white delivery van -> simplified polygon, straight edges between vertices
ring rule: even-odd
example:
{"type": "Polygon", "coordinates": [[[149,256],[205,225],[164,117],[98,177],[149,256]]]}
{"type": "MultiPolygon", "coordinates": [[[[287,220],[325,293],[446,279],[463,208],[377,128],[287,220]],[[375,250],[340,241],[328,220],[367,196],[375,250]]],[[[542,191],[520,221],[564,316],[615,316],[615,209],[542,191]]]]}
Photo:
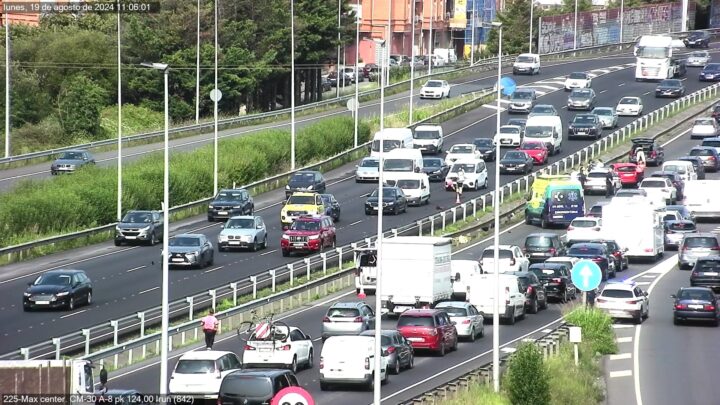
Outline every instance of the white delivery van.
{"type": "Polygon", "coordinates": [[[414,148],[419,150],[424,153],[440,154],[442,152],[444,144],[444,136],[442,127],[439,125],[421,125],[416,127],[415,128],[413,133],[414,143],[414,148]]]}
{"type": "Polygon", "coordinates": [[[564,132],[561,118],[557,116],[534,116],[527,119],[524,136],[524,141],[536,141],[543,142],[548,148],[550,156],[561,152],[563,137],[564,132]]]}
{"type": "MultiPolygon", "coordinates": [[[[323,343],[320,360],[320,382],[321,390],[325,391],[331,389],[333,384],[357,384],[372,389],[374,385],[375,361],[374,336],[331,336],[323,343]]],[[[380,377],[384,384],[388,379],[387,371],[387,353],[384,351],[381,363],[380,377]]]]}
{"type": "Polygon", "coordinates": [[[381,294],[382,306],[387,309],[389,313],[399,314],[410,308],[429,308],[438,302],[450,299],[453,293],[451,263],[451,239],[438,237],[410,237],[392,237],[383,241],[381,259],[383,283],[381,294]]]}
{"type": "Polygon", "coordinates": [[[465,301],[466,297],[469,278],[482,274],[481,268],[478,262],[474,260],[451,260],[451,267],[453,279],[453,299],[461,300],[465,301]]]}
{"type": "Polygon", "coordinates": [[[611,235],[619,245],[627,248],[626,256],[632,257],[658,259],[664,252],[664,229],[663,220],[665,212],[664,205],[659,206],[644,198],[613,198],[610,203],[602,207],[602,234],[611,235]]]}
{"type": "Polygon", "coordinates": [[[526,53],[518,55],[513,65],[513,75],[522,74],[531,74],[529,75],[539,74],[541,69],[540,62],[540,56],[537,54],[526,53]]]}
{"type": "Polygon", "coordinates": [[[684,204],[695,218],[720,218],[720,180],[696,180],[685,183],[684,194],[684,204]]]}
{"type": "Polygon", "coordinates": [[[403,148],[399,149],[395,149],[383,155],[383,169],[384,173],[418,173],[422,171],[424,161],[420,150],[416,149],[408,149],[403,148]]]}
{"type": "Polygon", "coordinates": [[[375,133],[371,147],[371,157],[377,157],[380,151],[381,139],[383,142],[383,154],[387,153],[394,149],[405,148],[413,149],[413,136],[412,131],[408,128],[386,128],[381,132],[379,131],[375,133]]]}
{"type": "Polygon", "coordinates": [[[391,172],[384,175],[384,182],[390,186],[396,186],[402,189],[407,199],[408,205],[420,205],[427,204],[431,195],[430,188],[429,178],[427,174],[423,173],[391,172]]]}
{"type": "Polygon", "coordinates": [[[678,173],[685,183],[690,181],[697,180],[697,174],[694,167],[691,162],[688,161],[672,160],[671,161],[667,161],[662,164],[661,171],[673,171],[678,173]]]}
{"type": "Polygon", "coordinates": [[[495,297],[499,292],[500,300],[500,315],[501,319],[510,324],[514,324],[517,319],[523,319],[525,316],[525,295],[520,288],[518,277],[514,275],[506,274],[494,275],[496,274],[483,274],[469,278],[468,284],[466,300],[475,306],[485,319],[492,318],[495,308],[495,297]],[[499,277],[499,285],[495,283],[496,277],[499,277]]]}
{"type": "Polygon", "coordinates": [[[368,247],[370,248],[359,248],[355,250],[355,269],[356,267],[355,282],[356,292],[358,295],[362,291],[368,294],[374,294],[376,290],[377,270],[377,249],[368,247]]]}

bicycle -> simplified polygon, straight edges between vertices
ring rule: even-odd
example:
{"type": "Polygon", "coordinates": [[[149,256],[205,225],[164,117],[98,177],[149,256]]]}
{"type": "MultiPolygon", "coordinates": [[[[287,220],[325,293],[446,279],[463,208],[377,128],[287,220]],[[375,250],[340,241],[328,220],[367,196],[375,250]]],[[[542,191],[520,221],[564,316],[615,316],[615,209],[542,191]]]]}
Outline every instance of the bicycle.
{"type": "Polygon", "coordinates": [[[258,317],[256,309],[251,311],[252,319],[249,321],[245,321],[241,323],[237,330],[237,335],[241,340],[246,341],[252,337],[256,340],[272,341],[274,349],[275,341],[285,341],[289,335],[290,329],[288,325],[281,321],[273,321],[274,313],[264,317],[258,317]]]}

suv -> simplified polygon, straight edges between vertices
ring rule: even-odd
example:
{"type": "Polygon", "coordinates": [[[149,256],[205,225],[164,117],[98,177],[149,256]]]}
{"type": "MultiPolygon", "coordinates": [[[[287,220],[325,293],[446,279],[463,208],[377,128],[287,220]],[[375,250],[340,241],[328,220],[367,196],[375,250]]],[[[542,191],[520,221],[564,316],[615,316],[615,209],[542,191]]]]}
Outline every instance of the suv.
{"type": "Polygon", "coordinates": [[[285,258],[293,252],[321,252],[327,247],[335,248],[336,244],[336,229],[332,220],[329,216],[323,215],[318,216],[303,216],[295,220],[283,234],[280,242],[282,254],[285,258]]]}
{"type": "Polygon", "coordinates": [[[576,114],[573,119],[568,128],[568,139],[583,137],[589,137],[596,140],[602,138],[602,124],[598,116],[594,114],[586,113],[588,114],[576,114]]]}
{"type": "Polygon", "coordinates": [[[209,223],[219,219],[228,219],[231,217],[241,215],[252,215],[254,211],[254,202],[248,191],[244,189],[222,189],[215,197],[208,207],[207,216],[209,223]]]}
{"type": "Polygon", "coordinates": [[[116,226],[115,238],[114,239],[115,246],[120,246],[124,243],[136,242],[145,243],[151,246],[159,242],[164,237],[163,218],[162,213],[157,211],[129,211],[116,226]]]}
{"type": "Polygon", "coordinates": [[[286,198],[290,197],[294,192],[303,191],[308,191],[323,194],[326,190],[326,182],[322,174],[317,171],[298,171],[291,177],[285,190],[285,194],[286,198]]]}
{"type": "Polygon", "coordinates": [[[547,296],[545,287],[536,274],[528,271],[529,272],[514,272],[513,275],[517,276],[520,289],[525,295],[525,308],[528,313],[534,314],[538,313],[540,309],[547,309],[547,296]]]}
{"type": "MultiPolygon", "coordinates": [[[[687,161],[692,163],[694,169],[697,175],[697,180],[705,180],[705,168],[702,159],[698,156],[682,156],[675,159],[677,161],[687,161]]],[[[707,139],[702,142],[705,143],[707,139]]]]}
{"type": "Polygon", "coordinates": [[[286,202],[280,213],[280,219],[283,230],[288,229],[290,225],[299,217],[309,215],[321,215],[325,212],[326,208],[321,196],[318,194],[310,192],[296,192],[289,197],[286,202]]]}
{"type": "Polygon", "coordinates": [[[595,307],[607,313],[613,318],[631,318],[636,324],[640,324],[643,320],[649,316],[649,300],[648,293],[640,289],[635,282],[630,282],[626,281],[621,283],[609,283],[605,286],[600,295],[595,298],[595,307]]]}
{"type": "Polygon", "coordinates": [[[218,250],[221,252],[231,248],[248,248],[253,251],[267,248],[267,231],[266,226],[261,216],[237,216],[229,219],[225,224],[222,231],[218,234],[218,250]]]}
{"type": "Polygon", "coordinates": [[[421,153],[438,154],[442,153],[444,141],[443,134],[443,128],[439,125],[420,125],[415,128],[413,132],[413,139],[414,137],[413,147],[420,150],[421,153]]]}
{"type": "Polygon", "coordinates": [[[322,340],[324,341],[331,336],[356,335],[375,327],[376,317],[373,310],[367,303],[360,301],[353,301],[351,302],[337,302],[330,307],[322,321],[322,340]]]}
{"type": "MultiPolygon", "coordinates": [[[[519,247],[514,245],[500,245],[498,246],[500,273],[509,273],[519,271],[528,271],[529,262],[528,258],[524,255],[519,247]]],[[[487,247],[483,252],[479,261],[480,265],[485,273],[494,273],[494,247],[487,247]]]]}
{"type": "Polygon", "coordinates": [[[565,248],[560,240],[559,234],[543,232],[545,233],[532,233],[526,237],[523,250],[531,263],[538,262],[542,262],[551,257],[563,256],[565,252],[565,248]]]}
{"type": "Polygon", "coordinates": [[[529,113],[535,105],[537,97],[535,90],[530,88],[519,88],[511,95],[508,106],[508,113],[529,113]]]}
{"type": "Polygon", "coordinates": [[[218,397],[218,393],[221,389],[221,383],[226,376],[236,370],[241,369],[242,365],[236,354],[228,351],[191,351],[182,355],[178,361],[172,373],[169,384],[169,393],[175,395],[189,395],[205,399],[214,399],[218,397]]]}
{"type": "Polygon", "coordinates": [[[255,369],[244,369],[242,370],[236,370],[224,377],[220,385],[218,396],[218,404],[227,405],[239,405],[262,404],[270,403],[271,400],[276,397],[279,391],[288,387],[300,387],[296,376],[289,370],[271,369],[267,370],[255,369]]]}
{"type": "Polygon", "coordinates": [[[685,183],[682,177],[678,172],[674,171],[661,171],[663,170],[654,172],[650,175],[650,178],[665,178],[671,181],[672,184],[676,191],[676,200],[680,201],[684,199],[684,189],[685,183]]]}
{"type": "Polygon", "coordinates": [[[702,146],[695,146],[690,150],[689,155],[699,157],[706,172],[708,171],[713,172],[717,172],[720,167],[720,156],[717,151],[714,147],[702,146]]]}
{"type": "Polygon", "coordinates": [[[691,48],[708,48],[711,38],[711,34],[706,31],[692,31],[683,41],[686,47],[691,48]]]}
{"type": "Polygon", "coordinates": [[[688,234],[694,234],[698,233],[696,225],[692,220],[672,220],[664,222],[664,232],[665,230],[664,241],[665,249],[668,250],[671,248],[678,249],[684,237],[688,234]]]}
{"type": "Polygon", "coordinates": [[[534,273],[543,284],[547,298],[551,297],[556,299],[563,303],[567,302],[571,299],[575,299],[577,295],[577,290],[571,279],[570,269],[564,263],[537,263],[530,266],[529,272],[534,273]]]}
{"type": "Polygon", "coordinates": [[[714,233],[693,233],[684,235],[684,236],[679,246],[678,265],[679,269],[690,268],[694,266],[697,259],[704,257],[717,255],[720,248],[717,237],[714,233]]]}
{"type": "Polygon", "coordinates": [[[571,257],[575,257],[579,259],[586,259],[591,260],[601,268],[603,281],[615,277],[615,272],[614,261],[605,244],[596,242],[590,243],[575,243],[567,250],[567,255],[571,257]]]}
{"type": "Polygon", "coordinates": [[[402,313],[398,318],[397,328],[403,336],[411,342],[414,349],[425,349],[437,352],[440,356],[444,356],[447,350],[457,350],[458,342],[458,334],[455,326],[451,321],[449,315],[444,311],[436,309],[411,309],[402,313]]]}
{"type": "Polygon", "coordinates": [[[647,165],[658,166],[664,162],[664,148],[655,140],[651,138],[642,138],[638,137],[631,140],[632,144],[629,156],[629,163],[637,163],[636,152],[639,148],[643,149],[645,156],[647,165]]]}
{"type": "Polygon", "coordinates": [[[720,289],[720,256],[708,256],[697,260],[690,276],[690,285],[694,287],[696,286],[707,287],[711,288],[715,290],[720,289]]]}

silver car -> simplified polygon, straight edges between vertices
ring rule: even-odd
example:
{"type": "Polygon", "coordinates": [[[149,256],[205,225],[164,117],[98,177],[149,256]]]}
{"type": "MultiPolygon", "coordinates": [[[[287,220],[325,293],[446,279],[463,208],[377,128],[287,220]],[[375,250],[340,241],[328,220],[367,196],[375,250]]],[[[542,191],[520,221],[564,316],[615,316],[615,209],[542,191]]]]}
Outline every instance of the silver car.
{"type": "Polygon", "coordinates": [[[458,337],[467,339],[474,342],[477,337],[484,337],[484,319],[475,306],[467,302],[459,301],[446,301],[438,304],[435,308],[447,312],[451,321],[455,323],[458,337]]]}
{"type": "Polygon", "coordinates": [[[233,248],[248,248],[253,251],[266,248],[267,246],[267,233],[266,226],[261,216],[233,216],[223,225],[223,229],[218,236],[218,249],[220,252],[233,248]]]}
{"type": "Polygon", "coordinates": [[[597,107],[592,110],[592,114],[597,115],[602,125],[603,129],[612,128],[616,128],[618,125],[618,115],[613,107],[597,107]]]}
{"type": "Polygon", "coordinates": [[[689,54],[687,58],[686,65],[688,67],[703,67],[707,65],[712,59],[712,58],[708,51],[702,50],[704,51],[694,51],[689,54]]]}
{"type": "Polygon", "coordinates": [[[355,179],[357,183],[364,182],[377,182],[379,178],[379,159],[371,157],[366,157],[356,166],[355,179]]]}
{"type": "Polygon", "coordinates": [[[332,305],[328,310],[326,315],[323,319],[322,326],[322,340],[324,341],[329,337],[333,336],[352,335],[358,335],[364,331],[375,327],[375,315],[373,310],[369,305],[364,302],[355,301],[353,302],[338,302],[332,305]]]}
{"type": "Polygon", "coordinates": [[[212,266],[214,262],[214,253],[213,246],[204,234],[182,234],[174,237],[168,241],[169,257],[169,266],[174,267],[195,267],[202,268],[208,266],[212,266]]]}
{"type": "Polygon", "coordinates": [[[77,150],[69,150],[61,153],[51,165],[51,174],[55,175],[63,173],[71,173],[85,166],[97,164],[91,153],[85,150],[79,149],[77,150]]]}
{"type": "Polygon", "coordinates": [[[698,258],[717,255],[720,248],[717,236],[712,233],[694,233],[685,235],[682,240],[678,249],[678,266],[680,269],[693,267],[698,258]]]}

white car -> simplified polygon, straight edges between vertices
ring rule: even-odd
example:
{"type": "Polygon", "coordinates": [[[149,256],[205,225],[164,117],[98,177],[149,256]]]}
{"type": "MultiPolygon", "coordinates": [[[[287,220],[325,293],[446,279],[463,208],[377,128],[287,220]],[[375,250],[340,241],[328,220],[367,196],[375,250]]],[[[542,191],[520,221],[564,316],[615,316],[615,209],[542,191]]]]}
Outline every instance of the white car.
{"type": "Polygon", "coordinates": [[[355,180],[357,183],[364,182],[377,182],[379,178],[379,159],[372,157],[363,158],[359,165],[356,165],[355,180]]]}
{"type": "Polygon", "coordinates": [[[169,384],[169,393],[175,395],[184,395],[206,399],[217,399],[223,377],[235,370],[242,369],[242,364],[234,353],[226,351],[214,351],[198,350],[188,352],[182,355],[178,361],[172,373],[169,384]]]}
{"type": "MultiPolygon", "coordinates": [[[[586,179],[584,185],[584,189],[587,195],[593,192],[599,192],[604,193],[607,191],[606,182],[607,170],[592,170],[586,175],[586,179]]],[[[622,187],[621,179],[617,174],[613,172],[613,181],[614,189],[617,190],[622,187]]]]}
{"type": "Polygon", "coordinates": [[[612,128],[616,128],[618,125],[618,115],[613,107],[597,107],[592,110],[592,114],[597,115],[602,124],[603,129],[612,128]]]}
{"type": "Polygon", "coordinates": [[[528,74],[532,75],[540,73],[541,66],[540,65],[540,56],[537,54],[526,53],[518,55],[518,56],[513,64],[513,75],[522,74],[528,74]]]}
{"type": "Polygon", "coordinates": [[[464,338],[474,342],[477,337],[484,337],[484,319],[475,306],[465,301],[445,301],[436,305],[435,309],[443,310],[449,315],[451,322],[455,322],[455,326],[459,338],[464,338]]]}
{"type": "Polygon", "coordinates": [[[452,165],[456,160],[465,159],[481,159],[482,155],[475,145],[470,143],[471,144],[458,144],[454,145],[447,151],[445,159],[445,163],[448,165],[452,165]]]}
{"type": "Polygon", "coordinates": [[[643,103],[641,98],[637,97],[623,97],[618,103],[615,110],[619,116],[641,116],[643,112],[643,103]]]}
{"type": "Polygon", "coordinates": [[[718,125],[714,118],[699,118],[694,120],[691,132],[691,139],[699,138],[714,137],[718,135],[719,130],[718,125]]]}
{"type": "Polygon", "coordinates": [[[450,97],[450,86],[448,82],[444,80],[430,80],[425,83],[421,89],[420,94],[420,99],[429,98],[434,98],[438,99],[450,97]]]}
{"type": "Polygon", "coordinates": [[[479,158],[475,158],[473,159],[463,159],[455,161],[451,166],[445,179],[445,187],[447,191],[455,191],[455,184],[459,177],[460,168],[464,171],[464,176],[463,189],[477,190],[481,188],[488,188],[488,175],[487,166],[483,160],[479,158]]]}
{"type": "Polygon", "coordinates": [[[593,239],[599,237],[602,225],[602,221],[601,218],[593,217],[578,217],[573,219],[567,229],[567,233],[565,239],[566,241],[579,240],[584,240],[593,239]]]}
{"type": "Polygon", "coordinates": [[[592,87],[592,79],[588,73],[584,72],[572,72],[566,79],[564,86],[566,91],[570,91],[577,88],[588,88],[592,87]]]}
{"type": "Polygon", "coordinates": [[[703,67],[707,65],[712,59],[712,58],[708,51],[704,50],[699,51],[694,51],[689,54],[686,61],[686,67],[703,67]]]}
{"type": "MultiPolygon", "coordinates": [[[[499,265],[500,273],[511,273],[521,271],[528,271],[529,265],[530,265],[529,260],[519,247],[515,245],[498,245],[499,255],[499,265]]],[[[488,247],[483,252],[479,261],[484,273],[494,273],[494,247],[488,247]]]]}
{"type": "Polygon", "coordinates": [[[442,153],[444,144],[443,128],[439,125],[420,125],[415,128],[413,132],[413,147],[420,150],[422,153],[437,154],[442,153]]]}
{"type": "Polygon", "coordinates": [[[499,128],[499,133],[495,134],[493,141],[496,145],[498,142],[501,146],[510,147],[518,147],[522,142],[522,129],[520,126],[510,125],[504,125],[499,128]]]}
{"type": "Polygon", "coordinates": [[[595,298],[595,308],[599,309],[606,312],[613,318],[617,318],[632,319],[636,324],[640,324],[645,319],[649,316],[649,306],[650,304],[648,294],[637,286],[635,282],[627,281],[620,283],[611,282],[606,285],[599,296],[595,298]]]}
{"type": "Polygon", "coordinates": [[[314,358],[312,337],[296,327],[289,327],[289,334],[286,327],[281,327],[276,330],[275,336],[267,339],[258,339],[253,333],[246,342],[243,353],[243,366],[252,368],[263,367],[286,368],[290,369],[293,373],[297,373],[301,365],[308,369],[313,367],[314,358]]]}
{"type": "Polygon", "coordinates": [[[645,190],[649,198],[660,203],[664,201],[668,205],[672,204],[676,199],[676,190],[669,178],[652,177],[643,180],[639,185],[639,189],[645,190]]]}

